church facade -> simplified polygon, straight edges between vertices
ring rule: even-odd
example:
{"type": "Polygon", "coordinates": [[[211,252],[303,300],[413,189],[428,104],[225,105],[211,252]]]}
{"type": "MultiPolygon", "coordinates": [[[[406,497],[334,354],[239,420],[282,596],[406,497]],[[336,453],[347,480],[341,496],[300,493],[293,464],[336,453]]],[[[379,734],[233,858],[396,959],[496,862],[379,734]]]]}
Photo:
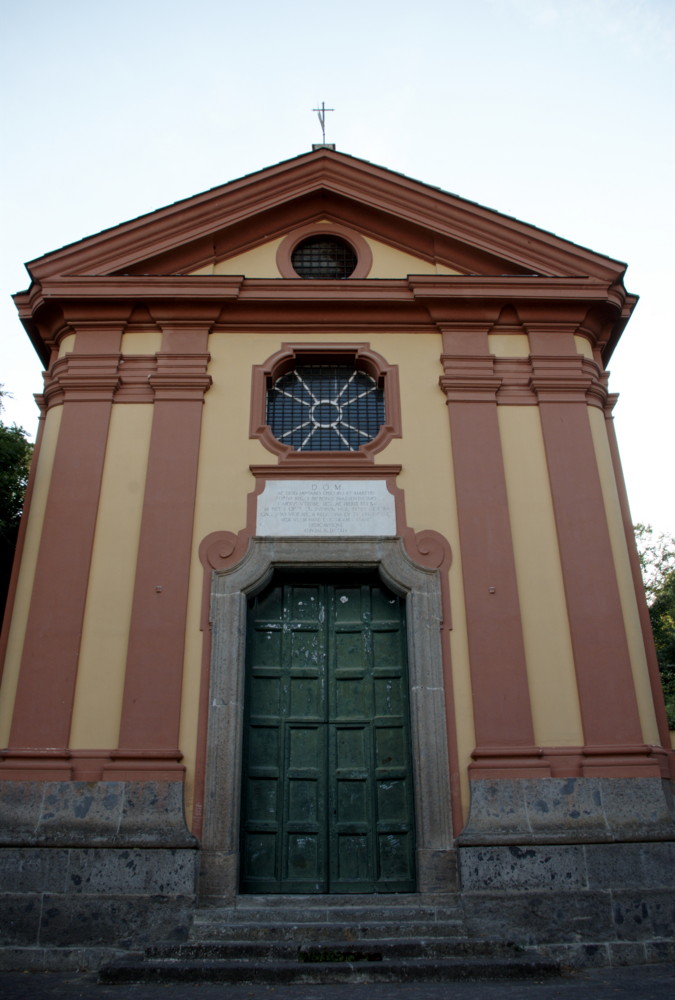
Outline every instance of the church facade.
{"type": "Polygon", "coordinates": [[[637,299],[623,287],[625,265],[445,192],[324,147],[55,251],[28,264],[32,285],[14,300],[45,369],[39,435],[3,633],[0,703],[0,838],[6,954],[47,964],[57,949],[105,949],[185,936],[198,905],[256,896],[408,895],[420,901],[451,892],[475,908],[503,906],[523,938],[540,941],[553,906],[569,910],[550,940],[628,943],[648,959],[671,934],[675,766],[614,432],[606,366],[637,299]]]}

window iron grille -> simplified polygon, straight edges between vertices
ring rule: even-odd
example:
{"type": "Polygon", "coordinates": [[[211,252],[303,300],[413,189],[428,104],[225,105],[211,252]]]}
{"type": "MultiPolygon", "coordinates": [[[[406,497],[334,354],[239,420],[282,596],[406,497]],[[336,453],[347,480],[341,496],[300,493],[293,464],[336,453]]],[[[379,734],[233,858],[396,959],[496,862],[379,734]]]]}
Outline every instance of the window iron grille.
{"type": "Polygon", "coordinates": [[[351,246],[344,240],[338,237],[327,235],[320,235],[307,238],[299,243],[293,251],[291,257],[292,266],[300,277],[312,279],[341,279],[348,278],[356,268],[357,258],[351,246]]]}
{"type": "Polygon", "coordinates": [[[385,421],[384,390],[371,375],[348,366],[318,366],[301,366],[279,377],[269,388],[267,399],[267,422],[277,440],[297,451],[354,451],[374,438],[385,421]]]}

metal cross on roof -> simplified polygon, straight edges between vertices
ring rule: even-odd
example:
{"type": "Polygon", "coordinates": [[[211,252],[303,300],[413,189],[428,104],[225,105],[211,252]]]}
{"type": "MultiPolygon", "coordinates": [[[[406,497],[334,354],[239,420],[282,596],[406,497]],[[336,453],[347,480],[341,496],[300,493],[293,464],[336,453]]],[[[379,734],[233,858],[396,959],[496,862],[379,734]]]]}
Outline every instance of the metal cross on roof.
{"type": "Polygon", "coordinates": [[[319,120],[321,125],[322,131],[322,142],[324,145],[326,141],[325,136],[325,116],[326,112],[331,112],[336,109],[326,108],[325,106],[325,102],[321,101],[321,108],[314,108],[313,111],[317,112],[319,120]]]}

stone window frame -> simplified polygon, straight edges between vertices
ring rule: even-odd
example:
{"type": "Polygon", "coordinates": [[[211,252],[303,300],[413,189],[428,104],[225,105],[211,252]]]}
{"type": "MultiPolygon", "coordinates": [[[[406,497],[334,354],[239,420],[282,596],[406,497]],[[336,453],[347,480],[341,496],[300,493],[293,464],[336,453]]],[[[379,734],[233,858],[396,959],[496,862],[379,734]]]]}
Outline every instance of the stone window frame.
{"type": "Polygon", "coordinates": [[[276,252],[276,261],[278,269],[283,278],[316,283],[318,279],[333,282],[350,281],[367,278],[372,267],[373,257],[371,248],[365,238],[353,230],[333,222],[325,222],[305,225],[288,234],[281,242],[276,252]],[[342,279],[329,278],[325,279],[303,278],[297,273],[292,263],[292,254],[298,244],[309,237],[321,235],[338,237],[349,244],[353,249],[357,259],[356,267],[348,278],[342,279]]]}

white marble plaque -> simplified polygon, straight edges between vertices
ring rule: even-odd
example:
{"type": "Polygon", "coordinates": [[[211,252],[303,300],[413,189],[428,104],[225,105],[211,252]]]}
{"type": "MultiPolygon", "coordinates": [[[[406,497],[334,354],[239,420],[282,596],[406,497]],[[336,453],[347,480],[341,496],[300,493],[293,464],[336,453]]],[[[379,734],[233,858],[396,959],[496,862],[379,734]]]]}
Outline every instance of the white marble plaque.
{"type": "Polygon", "coordinates": [[[394,536],[396,532],[395,501],[384,480],[312,480],[282,481],[272,480],[267,482],[264,490],[257,500],[256,534],[260,536],[394,536]]]}

